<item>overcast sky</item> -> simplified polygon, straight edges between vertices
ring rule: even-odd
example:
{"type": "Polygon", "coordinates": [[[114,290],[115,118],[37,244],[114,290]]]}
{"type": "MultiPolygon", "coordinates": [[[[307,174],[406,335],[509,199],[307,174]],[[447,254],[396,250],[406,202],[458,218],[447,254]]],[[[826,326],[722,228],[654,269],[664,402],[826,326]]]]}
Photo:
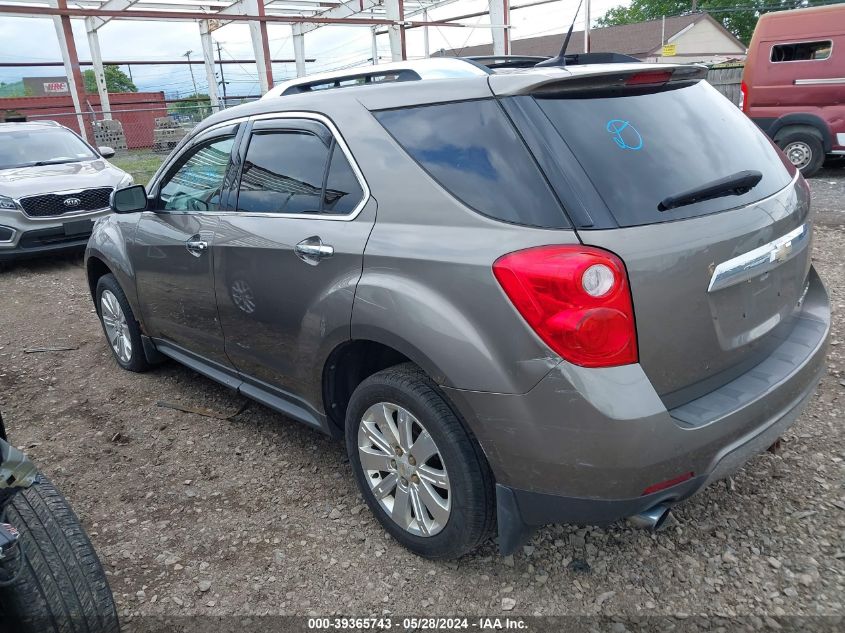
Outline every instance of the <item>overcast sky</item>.
{"type": "MultiPolygon", "coordinates": [[[[193,50],[192,59],[202,59],[198,25],[192,22],[149,22],[114,20],[100,29],[100,43],[104,60],[159,59],[176,59],[189,50],[193,50]]],[[[314,57],[317,61],[308,65],[308,73],[367,62],[371,55],[370,29],[366,27],[324,27],[305,35],[306,57],[314,57]]],[[[60,61],[61,57],[52,20],[48,18],[20,18],[0,17],[0,61],[60,61]]],[[[579,0],[561,0],[546,5],[512,11],[512,39],[567,31],[579,0]]],[[[160,90],[187,95],[193,91],[190,74],[185,66],[134,66],[131,72],[139,90],[160,90]]],[[[490,42],[489,17],[485,16],[464,21],[468,28],[442,27],[429,29],[430,49],[434,51],[490,42]]],[[[214,32],[213,38],[222,44],[224,58],[253,59],[253,53],[247,25],[232,23],[214,32]]],[[[224,68],[230,94],[257,94],[259,90],[255,66],[227,64],[224,68]]],[[[293,58],[290,26],[270,23],[268,27],[271,56],[275,58],[293,58]]],[[[430,19],[435,20],[487,9],[487,0],[459,0],[431,12],[430,19]]],[[[42,68],[0,68],[0,81],[13,82],[25,76],[56,76],[65,74],[62,67],[42,68]]],[[[91,60],[83,20],[72,20],[80,60],[91,60]]],[[[407,35],[408,56],[423,56],[423,29],[410,29],[407,35]]],[[[593,0],[591,13],[594,20],[612,6],[627,4],[628,0],[593,0]]],[[[274,77],[276,81],[295,75],[294,64],[275,64],[274,77]]],[[[195,65],[193,69],[199,92],[208,90],[204,66],[195,65]]],[[[379,56],[389,62],[390,52],[387,34],[378,37],[379,56]]],[[[583,7],[575,26],[575,31],[583,28],[583,7]]],[[[582,43],[573,41],[570,50],[579,50],[582,43]]]]}

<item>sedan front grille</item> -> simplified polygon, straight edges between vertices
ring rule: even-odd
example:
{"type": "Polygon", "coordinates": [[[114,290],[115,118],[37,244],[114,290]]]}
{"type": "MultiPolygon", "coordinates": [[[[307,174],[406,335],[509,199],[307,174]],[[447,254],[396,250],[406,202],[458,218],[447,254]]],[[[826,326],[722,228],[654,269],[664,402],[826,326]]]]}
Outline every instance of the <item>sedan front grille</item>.
{"type": "Polygon", "coordinates": [[[112,191],[112,187],[102,187],[75,192],[59,193],[54,193],[25,197],[19,201],[25,213],[31,217],[50,217],[79,212],[98,210],[108,207],[112,191]]]}

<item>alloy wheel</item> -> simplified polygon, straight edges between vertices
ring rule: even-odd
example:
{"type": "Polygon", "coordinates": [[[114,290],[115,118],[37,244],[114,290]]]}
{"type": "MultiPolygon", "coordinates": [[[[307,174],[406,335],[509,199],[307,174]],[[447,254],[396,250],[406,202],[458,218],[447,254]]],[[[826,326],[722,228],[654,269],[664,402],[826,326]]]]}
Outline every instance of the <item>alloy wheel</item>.
{"type": "Polygon", "coordinates": [[[104,290],[101,295],[101,316],[109,343],[119,360],[124,363],[129,363],[132,356],[132,345],[127,320],[116,296],[109,290],[104,290]]]}
{"type": "Polygon", "coordinates": [[[387,402],[379,402],[368,408],[362,418],[358,432],[358,453],[365,476],[371,490],[381,507],[393,521],[409,533],[426,537],[440,533],[450,518],[452,497],[448,473],[442,456],[431,435],[414,415],[399,405],[387,402]]]}

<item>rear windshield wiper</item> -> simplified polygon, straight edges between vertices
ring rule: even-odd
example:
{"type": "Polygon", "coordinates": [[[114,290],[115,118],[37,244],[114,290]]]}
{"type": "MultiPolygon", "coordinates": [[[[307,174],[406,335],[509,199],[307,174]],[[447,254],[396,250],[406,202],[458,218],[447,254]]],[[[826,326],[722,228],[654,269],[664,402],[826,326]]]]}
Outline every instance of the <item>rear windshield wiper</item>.
{"type": "Polygon", "coordinates": [[[707,200],[730,195],[742,195],[748,192],[762,180],[762,172],[751,170],[737,172],[730,176],[716,180],[704,185],[673,196],[666,197],[658,206],[658,211],[665,211],[707,200]]]}

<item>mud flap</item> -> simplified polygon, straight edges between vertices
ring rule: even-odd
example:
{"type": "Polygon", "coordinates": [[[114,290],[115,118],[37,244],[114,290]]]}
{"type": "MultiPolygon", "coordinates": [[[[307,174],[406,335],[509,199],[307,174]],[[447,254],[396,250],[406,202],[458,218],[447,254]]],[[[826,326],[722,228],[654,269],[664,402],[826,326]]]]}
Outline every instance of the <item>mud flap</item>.
{"type": "Polygon", "coordinates": [[[502,556],[513,554],[518,548],[526,543],[537,528],[527,525],[523,520],[513,491],[504,485],[496,484],[496,490],[498,537],[499,550],[502,556]]]}
{"type": "Polygon", "coordinates": [[[158,351],[152,340],[148,337],[142,334],[141,337],[144,355],[147,361],[151,365],[155,365],[160,364],[166,360],[166,357],[158,351]]]}

